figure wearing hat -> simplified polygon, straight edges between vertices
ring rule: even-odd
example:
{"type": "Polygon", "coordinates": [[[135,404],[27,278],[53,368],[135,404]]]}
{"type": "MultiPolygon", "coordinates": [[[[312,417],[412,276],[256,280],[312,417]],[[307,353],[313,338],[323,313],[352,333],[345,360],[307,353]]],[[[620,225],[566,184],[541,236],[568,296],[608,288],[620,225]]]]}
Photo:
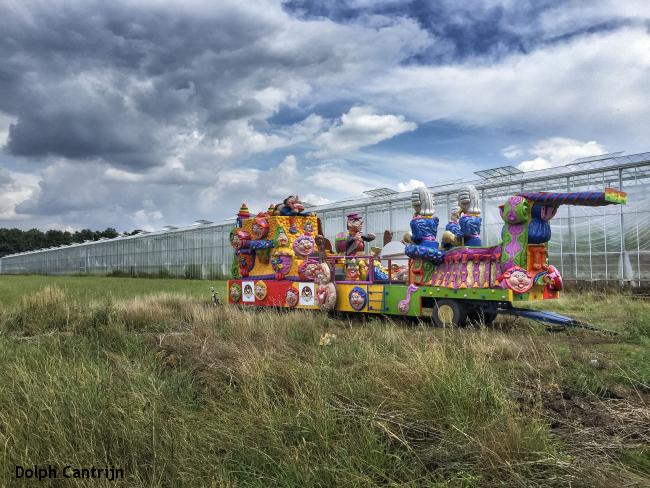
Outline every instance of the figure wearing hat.
{"type": "Polygon", "coordinates": [[[345,255],[363,254],[365,246],[365,242],[369,242],[374,240],[376,236],[372,233],[362,234],[363,220],[361,216],[358,213],[354,212],[346,215],[347,221],[348,236],[346,242],[345,255]]]}
{"type": "Polygon", "coordinates": [[[292,195],[284,199],[282,203],[276,206],[277,214],[281,216],[311,216],[312,214],[304,211],[304,206],[297,195],[292,195]]]}

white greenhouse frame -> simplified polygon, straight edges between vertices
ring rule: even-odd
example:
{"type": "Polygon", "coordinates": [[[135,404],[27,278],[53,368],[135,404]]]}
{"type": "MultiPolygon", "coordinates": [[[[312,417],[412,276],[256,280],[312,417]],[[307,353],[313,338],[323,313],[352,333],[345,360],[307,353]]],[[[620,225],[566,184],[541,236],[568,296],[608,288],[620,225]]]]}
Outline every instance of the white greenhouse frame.
{"type": "MultiPolygon", "coordinates": [[[[562,206],[551,223],[553,236],[549,248],[549,258],[560,270],[566,281],[615,282],[640,286],[650,284],[650,152],[624,156],[618,153],[594,158],[584,158],[567,165],[544,170],[524,172],[508,167],[478,172],[479,179],[429,187],[435,194],[436,212],[440,219],[440,235],[460,185],[473,183],[480,193],[483,216],[482,240],[485,246],[499,243],[502,224],[496,207],[518,191],[596,191],[608,186],[628,192],[627,206],[587,207],[562,206]]],[[[193,226],[89,242],[10,255],[0,259],[0,274],[44,274],[53,275],[92,274],[96,275],[119,274],[134,276],[163,276],[199,279],[222,279],[229,278],[233,255],[229,242],[229,232],[234,226],[234,219],[220,223],[199,222],[193,226]]],[[[397,240],[407,231],[411,215],[410,192],[383,191],[369,196],[308,208],[321,218],[326,235],[330,240],[345,229],[345,215],[352,211],[360,212],[365,218],[365,231],[376,233],[380,243],[384,230],[391,230],[397,240]]],[[[239,209],[233,206],[233,214],[239,209]]]]}

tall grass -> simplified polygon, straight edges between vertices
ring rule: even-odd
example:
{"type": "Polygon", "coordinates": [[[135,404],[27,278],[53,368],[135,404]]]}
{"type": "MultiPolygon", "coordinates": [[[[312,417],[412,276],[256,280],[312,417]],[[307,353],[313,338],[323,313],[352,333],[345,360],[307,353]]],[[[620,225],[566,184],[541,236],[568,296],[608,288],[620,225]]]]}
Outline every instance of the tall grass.
{"type": "MultiPolygon", "coordinates": [[[[314,313],[208,306],[209,299],[165,292],[125,299],[106,297],[84,301],[60,288],[50,287],[20,299],[0,311],[0,347],[4,365],[0,370],[0,470],[4,484],[13,483],[14,466],[40,464],[121,467],[127,475],[125,486],[563,486],[611,486],[611,482],[641,486],[650,479],[643,456],[650,435],[640,426],[647,413],[646,395],[638,385],[631,390],[640,393],[616,419],[622,430],[638,431],[633,443],[620,443],[608,450],[601,447],[613,438],[595,426],[602,446],[594,450],[585,439],[573,445],[573,433],[584,429],[571,398],[592,406],[611,404],[602,388],[626,395],[631,384],[612,373],[615,368],[589,369],[591,356],[578,357],[571,351],[586,335],[545,336],[521,324],[512,331],[436,329],[386,320],[355,321],[314,313]],[[319,346],[319,339],[325,331],[337,335],[330,346],[319,346]],[[571,412],[564,418],[555,402],[559,397],[571,412]]],[[[643,351],[644,328],[636,329],[633,315],[620,328],[631,327],[628,338],[596,340],[599,346],[643,351]]],[[[108,486],[116,483],[85,480],[79,486],[108,486]]]]}

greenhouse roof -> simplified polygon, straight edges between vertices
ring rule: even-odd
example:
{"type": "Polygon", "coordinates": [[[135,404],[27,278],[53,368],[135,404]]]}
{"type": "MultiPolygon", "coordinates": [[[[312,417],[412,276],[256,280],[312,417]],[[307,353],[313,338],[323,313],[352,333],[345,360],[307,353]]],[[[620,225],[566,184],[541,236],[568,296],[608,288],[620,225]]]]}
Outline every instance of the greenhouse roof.
{"type": "MultiPolygon", "coordinates": [[[[620,152],[577,159],[565,165],[531,171],[522,171],[512,166],[505,166],[479,171],[474,174],[481,179],[468,180],[458,179],[427,187],[439,198],[447,198],[456,192],[461,185],[472,184],[479,190],[503,191],[504,187],[537,182],[547,182],[555,187],[584,184],[586,182],[593,182],[596,175],[601,174],[604,181],[611,181],[614,185],[618,185],[618,170],[633,168],[644,168],[640,176],[650,178],[650,152],[626,155],[620,152]],[[609,180],[604,180],[606,174],[609,180]]],[[[213,223],[206,220],[197,220],[195,224],[183,227],[166,226],[160,230],[149,232],[145,231],[129,236],[121,236],[111,239],[104,238],[97,241],[88,241],[44,249],[33,250],[9,255],[4,257],[18,256],[72,247],[89,245],[164,235],[173,233],[217,227],[231,228],[235,223],[235,218],[230,218],[218,223],[213,223]]],[[[389,188],[380,188],[363,192],[364,195],[322,205],[315,206],[307,204],[311,211],[318,212],[337,209],[345,209],[383,203],[400,202],[410,202],[411,191],[400,192],[389,188]]]]}

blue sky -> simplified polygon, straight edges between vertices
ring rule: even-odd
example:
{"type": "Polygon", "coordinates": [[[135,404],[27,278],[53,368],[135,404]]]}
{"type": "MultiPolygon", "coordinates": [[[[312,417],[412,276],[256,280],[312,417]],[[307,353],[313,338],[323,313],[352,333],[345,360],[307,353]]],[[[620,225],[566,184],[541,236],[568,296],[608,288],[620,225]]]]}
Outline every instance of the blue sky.
{"type": "Polygon", "coordinates": [[[463,177],[471,180],[473,171],[507,164],[530,170],[563,164],[576,158],[613,151],[647,151],[650,122],[650,2],[643,0],[543,1],[510,0],[422,1],[364,0],[330,1],[238,1],[176,0],[60,1],[4,0],[0,10],[0,226],[69,229],[115,227],[120,230],[188,224],[200,218],[218,221],[231,216],[245,200],[254,211],[295,192],[311,203],[326,203],[384,186],[405,191],[420,183],[431,185],[463,177]]]}

